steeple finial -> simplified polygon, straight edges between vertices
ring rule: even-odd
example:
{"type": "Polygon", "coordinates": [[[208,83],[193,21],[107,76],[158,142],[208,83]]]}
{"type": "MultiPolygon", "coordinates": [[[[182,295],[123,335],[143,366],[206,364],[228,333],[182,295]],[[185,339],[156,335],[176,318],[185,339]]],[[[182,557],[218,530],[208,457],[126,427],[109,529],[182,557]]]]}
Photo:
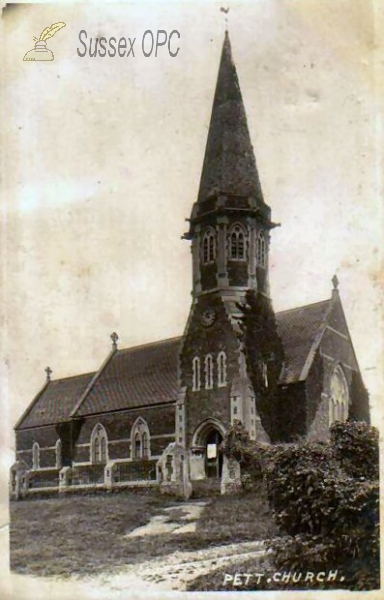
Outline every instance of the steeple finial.
{"type": "Polygon", "coordinates": [[[118,334],[115,332],[113,332],[110,336],[110,337],[112,341],[112,347],[115,351],[117,348],[117,342],[119,338],[118,334]]]}
{"type": "Polygon", "coordinates": [[[51,376],[53,371],[52,370],[48,365],[45,370],[46,374],[46,378],[47,382],[51,381],[51,376]]]}
{"type": "Polygon", "coordinates": [[[220,11],[224,13],[225,15],[225,29],[226,37],[228,34],[228,19],[229,7],[220,7],[220,11]]]}

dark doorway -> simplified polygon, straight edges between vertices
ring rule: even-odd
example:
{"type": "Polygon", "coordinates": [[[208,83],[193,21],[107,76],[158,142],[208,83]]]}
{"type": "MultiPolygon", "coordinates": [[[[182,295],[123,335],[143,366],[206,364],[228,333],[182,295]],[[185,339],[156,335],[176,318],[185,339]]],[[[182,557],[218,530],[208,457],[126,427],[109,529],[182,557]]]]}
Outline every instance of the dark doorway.
{"type": "Polygon", "coordinates": [[[214,429],[209,432],[206,438],[205,463],[205,469],[207,477],[221,477],[223,458],[222,454],[219,451],[219,447],[223,439],[221,434],[218,430],[214,429]]]}

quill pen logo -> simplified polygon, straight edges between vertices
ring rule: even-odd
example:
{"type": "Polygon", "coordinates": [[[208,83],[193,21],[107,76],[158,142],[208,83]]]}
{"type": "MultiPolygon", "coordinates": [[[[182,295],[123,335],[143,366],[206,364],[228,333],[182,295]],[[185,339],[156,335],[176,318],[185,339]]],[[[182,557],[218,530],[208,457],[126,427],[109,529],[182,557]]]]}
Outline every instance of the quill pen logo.
{"type": "Polygon", "coordinates": [[[53,61],[54,57],[53,52],[47,48],[46,41],[52,37],[61,29],[67,25],[63,22],[59,22],[45,28],[38,39],[34,36],[35,44],[35,48],[31,50],[26,53],[23,59],[25,61],[53,61]]]}

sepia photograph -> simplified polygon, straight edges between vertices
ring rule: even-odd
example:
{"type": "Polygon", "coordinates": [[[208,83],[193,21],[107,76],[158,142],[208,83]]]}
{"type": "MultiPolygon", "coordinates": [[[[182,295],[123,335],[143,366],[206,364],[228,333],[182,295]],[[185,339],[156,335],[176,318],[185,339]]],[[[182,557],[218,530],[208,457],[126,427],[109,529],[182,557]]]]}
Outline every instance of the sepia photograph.
{"type": "Polygon", "coordinates": [[[253,592],[339,592],[380,592],[380,431],[382,419],[383,298],[382,90],[379,84],[384,58],[379,33],[384,13],[377,0],[253,0],[237,2],[143,2],[2,3],[1,23],[1,182],[1,411],[1,596],[13,600],[161,597],[204,597],[206,592],[225,592],[227,597],[253,597],[253,592]]]}

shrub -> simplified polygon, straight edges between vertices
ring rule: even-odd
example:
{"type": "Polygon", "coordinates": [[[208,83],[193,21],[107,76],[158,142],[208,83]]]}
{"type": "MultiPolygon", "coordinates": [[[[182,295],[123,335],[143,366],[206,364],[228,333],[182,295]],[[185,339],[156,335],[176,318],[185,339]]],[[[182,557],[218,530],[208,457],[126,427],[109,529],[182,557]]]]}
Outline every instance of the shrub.
{"type": "MultiPolygon", "coordinates": [[[[355,483],[350,480],[340,484],[340,503],[336,511],[330,513],[332,524],[332,529],[317,535],[299,534],[278,538],[269,544],[273,559],[276,570],[310,572],[337,570],[340,575],[337,587],[358,590],[378,589],[380,582],[379,561],[379,548],[380,544],[379,527],[379,488],[377,482],[355,483]]],[[[314,582],[306,587],[323,587],[334,588],[336,584],[314,582]]]]}
{"type": "MultiPolygon", "coordinates": [[[[239,422],[235,423],[224,441],[222,450],[228,455],[235,456],[241,463],[244,489],[251,489],[263,482],[266,486],[268,501],[277,525],[284,536],[269,543],[271,553],[268,557],[276,570],[293,571],[326,571],[338,569],[345,579],[337,581],[337,587],[358,590],[379,588],[379,536],[378,431],[366,423],[352,422],[334,423],[331,429],[330,443],[303,442],[295,444],[264,446],[251,441],[243,425],[239,422]]],[[[304,588],[335,588],[335,582],[325,582],[305,582],[304,588]]],[[[299,588],[304,584],[299,582],[290,586],[299,588]]]]}
{"type": "MultiPolygon", "coordinates": [[[[378,474],[378,432],[366,423],[338,423],[333,426],[330,444],[306,443],[279,447],[266,469],[268,497],[277,524],[286,537],[271,543],[272,556],[276,569],[313,571],[337,569],[343,573],[345,583],[337,586],[352,589],[376,589],[379,585],[379,484],[371,478],[378,474]]],[[[321,588],[319,581],[312,585],[321,588]]],[[[323,587],[334,585],[324,582],[323,587]]]]}
{"type": "Polygon", "coordinates": [[[280,447],[266,469],[268,497],[276,522],[283,532],[291,535],[302,534],[318,534],[329,530],[333,525],[332,518],[339,503],[342,492],[340,486],[340,470],[337,464],[332,459],[332,455],[328,447],[314,443],[307,443],[284,447],[280,447]]]}
{"type": "Polygon", "coordinates": [[[335,457],[347,474],[356,478],[379,479],[379,451],[378,447],[379,437],[378,430],[364,422],[349,421],[351,422],[337,422],[332,425],[330,430],[331,436],[331,440],[330,445],[334,453],[335,457]]]}

